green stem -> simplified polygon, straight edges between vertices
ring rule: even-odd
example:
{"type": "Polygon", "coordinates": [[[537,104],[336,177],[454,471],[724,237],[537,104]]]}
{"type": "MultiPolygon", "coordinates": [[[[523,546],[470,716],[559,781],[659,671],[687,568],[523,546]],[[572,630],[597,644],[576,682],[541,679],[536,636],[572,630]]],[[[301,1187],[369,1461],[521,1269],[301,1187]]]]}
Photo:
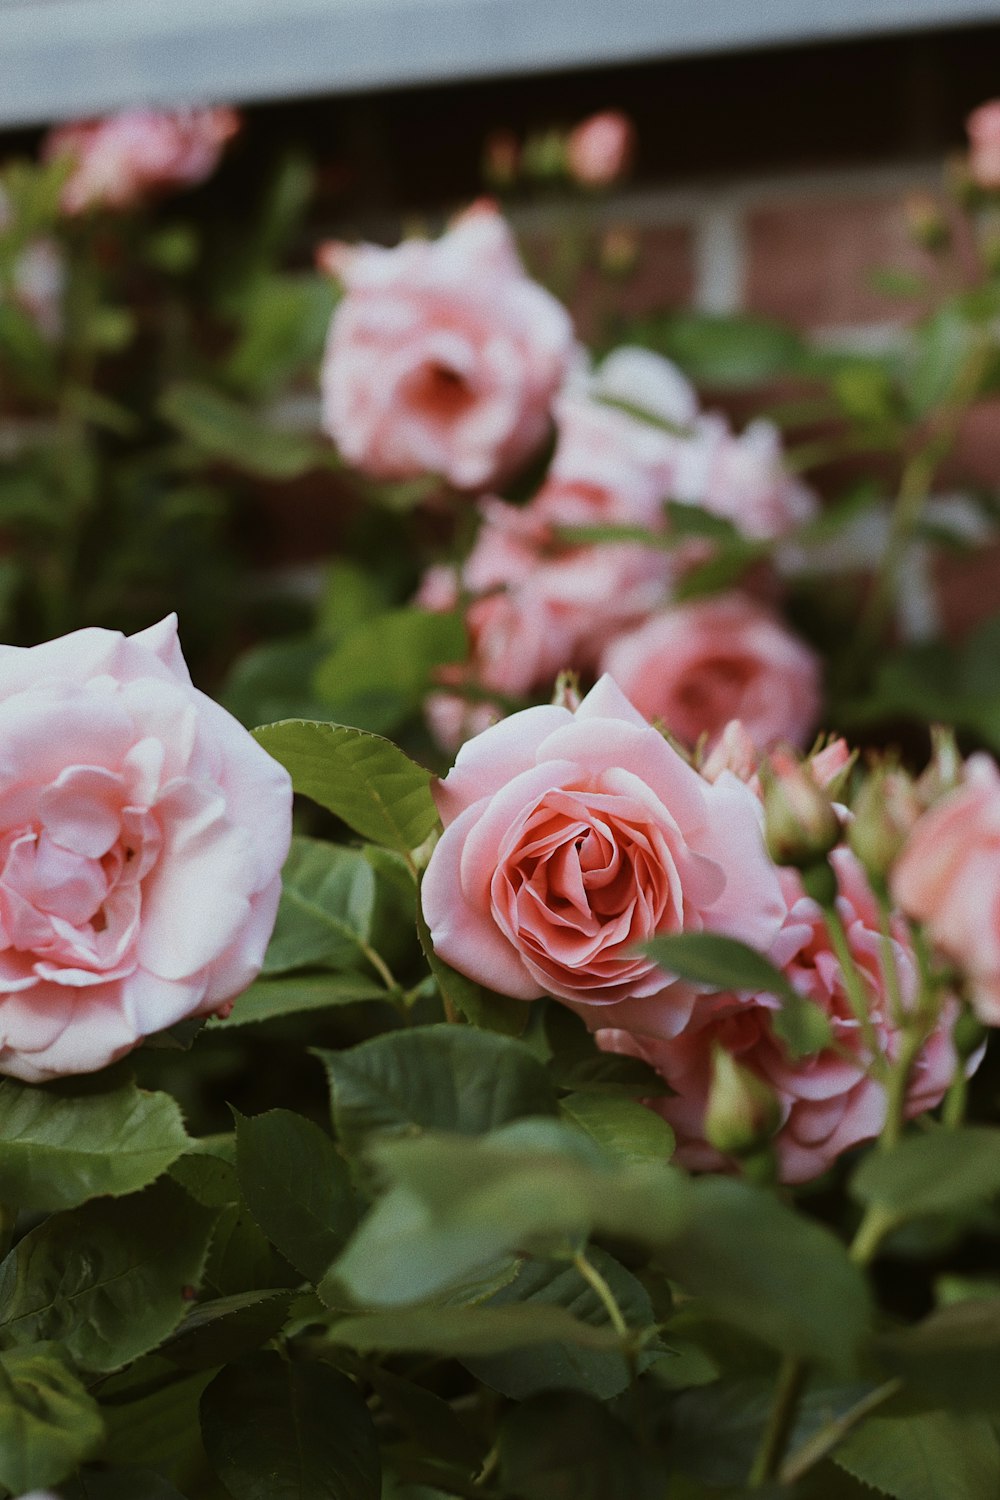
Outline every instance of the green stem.
{"type": "Polygon", "coordinates": [[[873,1260],[883,1240],[900,1222],[899,1218],[879,1203],[870,1203],[866,1209],[849,1249],[850,1259],[858,1266],[865,1267],[873,1260]]]}
{"type": "Polygon", "coordinates": [[[891,929],[892,907],[884,890],[877,893],[881,920],[880,927],[880,942],[881,964],[886,985],[892,1019],[895,1026],[902,1027],[905,1023],[906,1015],[891,929]]]}
{"type": "Polygon", "coordinates": [[[763,1488],[777,1475],[794,1423],[807,1372],[806,1364],[796,1356],[786,1356],[780,1368],[771,1409],[750,1473],[748,1482],[751,1489],[763,1488]]]}
{"type": "Polygon", "coordinates": [[[631,1332],[618,1303],[608,1283],[598,1270],[587,1258],[583,1251],[575,1251],[572,1257],[573,1264],[581,1276],[596,1293],[608,1313],[609,1320],[622,1342],[631,1341],[631,1332]]]}
{"type": "Polygon", "coordinates": [[[873,1075],[885,1073],[885,1059],[870,1014],[869,996],[864,979],[854,960],[842,919],[833,901],[823,906],[824,916],[833,948],[841,969],[844,985],[852,1011],[861,1029],[870,1057],[870,1069],[873,1075]]]}
{"type": "Polygon", "coordinates": [[[828,1455],[851,1430],[873,1411],[897,1394],[902,1388],[902,1381],[894,1378],[873,1390],[847,1411],[824,1426],[790,1456],[780,1470],[781,1484],[793,1485],[816,1464],[828,1455]]]}

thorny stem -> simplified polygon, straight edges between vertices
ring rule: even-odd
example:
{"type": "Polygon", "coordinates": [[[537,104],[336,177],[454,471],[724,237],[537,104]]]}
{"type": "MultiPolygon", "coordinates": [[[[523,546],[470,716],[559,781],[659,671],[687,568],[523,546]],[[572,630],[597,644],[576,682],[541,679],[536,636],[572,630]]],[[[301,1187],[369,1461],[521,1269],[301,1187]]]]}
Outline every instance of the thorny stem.
{"type": "Polygon", "coordinates": [[[783,1361],[778,1374],[774,1397],[767,1421],[750,1473],[748,1482],[751,1489],[763,1488],[777,1473],[794,1423],[807,1372],[806,1363],[796,1356],[788,1355],[783,1361]]]}

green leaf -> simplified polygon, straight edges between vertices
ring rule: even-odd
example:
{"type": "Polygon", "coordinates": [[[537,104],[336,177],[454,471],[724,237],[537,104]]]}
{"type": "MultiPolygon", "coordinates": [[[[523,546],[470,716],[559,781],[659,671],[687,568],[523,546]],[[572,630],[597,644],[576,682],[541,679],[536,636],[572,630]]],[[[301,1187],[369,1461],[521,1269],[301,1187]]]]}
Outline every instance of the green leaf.
{"type": "Polygon", "coordinates": [[[891,1372],[902,1377],[913,1388],[941,1405],[962,1411],[980,1409],[995,1412],[1000,1404],[1000,1300],[992,1298],[980,1300],[963,1300],[938,1309],[916,1326],[883,1335],[876,1343],[877,1354],[891,1372]]]}
{"type": "Polygon", "coordinates": [[[330,278],[318,273],[266,275],[255,281],[251,291],[242,303],[243,329],[239,341],[226,362],[226,377],[253,394],[275,391],[302,369],[318,361],[336,300],[336,290],[330,278]]]}
{"type": "Polygon", "coordinates": [[[171,1165],[170,1174],[196,1201],[210,1208],[220,1208],[239,1202],[240,1192],[235,1166],[235,1143],[233,1137],[210,1137],[193,1141],[191,1149],[171,1165]]]}
{"type": "MultiPolygon", "coordinates": [[[[547,1390],[577,1390],[607,1401],[626,1389],[633,1372],[621,1349],[594,1349],[569,1340],[534,1345],[528,1355],[516,1349],[505,1354],[466,1359],[465,1364],[476,1378],[514,1400],[521,1400],[547,1390]]],[[[515,1278],[491,1297],[484,1308],[517,1307],[540,1311],[559,1307],[579,1321],[608,1332],[610,1327],[605,1304],[572,1263],[539,1260],[523,1261],[515,1278]]],[[[608,1285],[630,1329],[651,1329],[655,1319],[649,1297],[639,1281],[611,1256],[596,1246],[587,1250],[587,1258],[608,1285]]],[[[649,1364],[654,1356],[644,1352],[638,1360],[640,1370],[649,1364]]]]}
{"type": "Polygon", "coordinates": [[[264,960],[263,973],[269,975],[318,966],[344,970],[364,968],[375,903],[376,881],[374,870],[361,851],[310,838],[294,837],[282,874],[282,893],[273,934],[264,960]]]}
{"type": "Polygon", "coordinates": [[[422,1449],[466,1470],[478,1470],[483,1460],[485,1443],[471,1430],[471,1424],[444,1399],[411,1380],[403,1378],[372,1361],[364,1374],[379,1398],[383,1409],[410,1439],[422,1449]]]}
{"type": "Polygon", "coordinates": [[[705,1177],[691,1184],[692,1214],[688,1228],[658,1256],[658,1264],[689,1293],[703,1299],[710,1311],[781,1352],[840,1367],[848,1367],[869,1326],[870,1308],[866,1284],[859,1270],[851,1263],[843,1246],[829,1231],[787,1207],[769,1193],[741,1182],[705,1177]]]}
{"type": "Polygon", "coordinates": [[[71,1081],[39,1088],[7,1078],[0,1081],[0,1199],[18,1203],[21,1208],[39,1211],[70,1208],[98,1195],[121,1196],[148,1185],[189,1147],[180,1109],[170,1094],[141,1092],[132,1081],[112,1089],[95,1089],[92,1081],[71,1081]]]}
{"type": "Polygon", "coordinates": [[[291,719],[256,730],[255,737],[290,773],[295,790],[327,808],[365,838],[407,854],[424,843],[440,822],[430,791],[431,775],[390,742],[368,732],[336,724],[291,719]]]}
{"type": "Polygon", "coordinates": [[[436,1353],[445,1356],[465,1358],[492,1356],[558,1341],[578,1348],[600,1351],[606,1355],[620,1350],[620,1340],[608,1325],[600,1326],[578,1319],[560,1306],[517,1306],[498,1308],[487,1306],[454,1307],[401,1307],[388,1312],[370,1312],[336,1319],[328,1328],[329,1341],[364,1353],[374,1351],[436,1353]]]}
{"type": "Polygon", "coordinates": [[[219,1215],[212,1240],[204,1277],[204,1287],[216,1295],[226,1296],[268,1288],[285,1288],[299,1284],[300,1276],[273,1248],[241,1200],[225,1207],[219,1215]]]}
{"type": "Polygon", "coordinates": [[[152,1470],[136,1468],[130,1465],[126,1469],[82,1471],[62,1490],[63,1500],[185,1500],[180,1492],[167,1480],[152,1470]]]}
{"type": "Polygon", "coordinates": [[[278,1109],[252,1118],[237,1117],[237,1167],[241,1187],[249,1210],[264,1233],[292,1265],[312,1282],[318,1281],[350,1237],[358,1217],[350,1172],[329,1138],[316,1124],[293,1112],[278,1109]]]}
{"type": "Polygon", "coordinates": [[[1000,1129],[983,1126],[967,1126],[955,1129],[935,1128],[919,1135],[909,1136],[889,1150],[872,1152],[865,1156],[851,1178],[851,1193],[863,1204],[877,1204],[890,1213],[912,1218],[922,1214],[944,1213],[1000,1194],[1000,1129]]]}
{"type": "Polygon", "coordinates": [[[0,1266],[0,1335],[8,1344],[58,1339],[80,1368],[97,1372],[113,1370],[154,1347],[177,1327],[201,1276],[214,1214],[188,1197],[175,1183],[165,1178],[142,1193],[114,1200],[97,1200],[75,1210],[53,1216],[23,1238],[0,1266]]]}
{"type": "Polygon", "coordinates": [[[193,1473],[204,1474],[205,1462],[198,1427],[198,1400],[212,1375],[212,1371],[183,1372],[158,1355],[147,1355],[121,1372],[102,1380],[100,1391],[108,1436],[100,1456],[107,1465],[152,1468],[175,1484],[187,1488],[187,1480],[193,1473]]]}
{"type": "Polygon", "coordinates": [[[831,1039],[830,1023],[818,1008],[798,993],[782,972],[757,950],[737,940],[712,932],[691,932],[654,938],[640,948],[667,971],[691,981],[711,986],[715,989],[754,993],[766,992],[781,1000],[783,1009],[774,1017],[774,1029],[795,1057],[820,1051],[831,1039]]]}
{"type": "Polygon", "coordinates": [[[44,1342],[0,1353],[0,1483],[16,1495],[55,1484],[66,1478],[77,1465],[92,1455],[101,1443],[104,1428],[97,1404],[68,1367],[65,1353],[57,1344],[44,1342]]]}
{"type": "Polygon", "coordinates": [[[177,429],[206,457],[224,462],[240,470],[268,479],[287,480],[329,463],[328,452],[310,437],[268,426],[259,412],[206,385],[190,381],[175,383],[167,388],[159,402],[160,415],[177,429]]]}
{"type": "Polygon", "coordinates": [[[321,718],[325,708],[311,686],[315,669],[328,653],[328,645],[311,634],[265,642],[242,654],[231,668],[222,696],[223,705],[249,729],[278,720],[294,718],[321,718]]]}
{"type": "Polygon", "coordinates": [[[908,343],[902,371],[905,390],[912,415],[918,418],[924,416],[950,397],[961,381],[979,335],[973,325],[952,306],[944,305],[916,329],[908,343]]]}
{"type": "Polygon", "coordinates": [[[520,1500],[661,1500],[666,1492],[666,1477],[654,1460],[643,1453],[631,1431],[598,1402],[577,1394],[551,1394],[540,1396],[505,1413],[500,1436],[500,1478],[505,1493],[516,1494],[520,1500]]]}
{"type": "Polygon", "coordinates": [[[384,1034],[343,1053],[318,1052],[330,1078],[334,1126],[339,1140],[349,1155],[356,1155],[372,1132],[412,1133],[430,1129],[476,1135],[521,1117],[555,1113],[555,1097],[544,1068],[522,1042],[463,1026],[438,1025],[384,1034]]]}
{"type": "Polygon", "coordinates": [[[748,316],[684,312],[648,320],[629,330],[631,339],[676,361],[697,385],[723,389],[737,389],[757,386],[776,377],[786,378],[806,362],[806,350],[800,336],[783,325],[748,316]]]}
{"type": "Polygon", "coordinates": [[[289,1362],[272,1352],[265,1352],[223,1370],[205,1391],[201,1405],[203,1442],[213,1467],[234,1500],[379,1500],[381,1484],[379,1452],[372,1421],[361,1392],[346,1376],[321,1363],[289,1362]]]}
{"type": "Polygon", "coordinates": [[[432,683],[434,672],[440,665],[464,660],[469,649],[465,627],[459,615],[448,613],[433,613],[414,608],[402,608],[359,622],[349,631],[317,669],[314,680],[315,690],[340,721],[382,733],[392,732],[405,719],[418,710],[432,683]]]}
{"type": "Polygon", "coordinates": [[[387,1000],[387,992],[381,984],[354,973],[343,975],[330,974],[262,979],[258,980],[238,998],[231,1013],[226,1017],[212,1017],[206,1024],[206,1030],[231,1029],[279,1019],[289,1016],[326,1010],[357,1003],[387,1000]]]}
{"type": "Polygon", "coordinates": [[[163,1354],[183,1369],[213,1368],[229,1363],[254,1351],[279,1333],[285,1324],[294,1294],[292,1290],[267,1290],[241,1293],[196,1305],[162,1347],[163,1354]]]}
{"type": "Polygon", "coordinates": [[[638,1099],[658,1097],[671,1092],[664,1079],[648,1064],[640,1059],[600,1050],[593,1035],[576,1015],[561,1004],[550,1004],[544,1018],[545,1036],[552,1054],[549,1064],[550,1075],[559,1088],[572,1092],[582,1092],[638,1099]]]}
{"type": "Polygon", "coordinates": [[[674,1150],[674,1133],[668,1124],[650,1108],[631,1099],[577,1091],[561,1101],[560,1112],[610,1154],[628,1163],[655,1163],[669,1160],[674,1150]]]}
{"type": "Polygon", "coordinates": [[[477,1028],[515,1037],[520,1036],[526,1028],[530,1014],[530,1005],[487,989],[455,970],[436,954],[422,910],[417,906],[417,931],[422,950],[443,998],[459,1013],[477,1028]]]}
{"type": "Polygon", "coordinates": [[[1000,1492],[1000,1445],[993,1422],[980,1414],[927,1411],[901,1415],[876,1413],[847,1435],[833,1453],[834,1462],[851,1475],[894,1500],[983,1500],[1000,1492]]]}

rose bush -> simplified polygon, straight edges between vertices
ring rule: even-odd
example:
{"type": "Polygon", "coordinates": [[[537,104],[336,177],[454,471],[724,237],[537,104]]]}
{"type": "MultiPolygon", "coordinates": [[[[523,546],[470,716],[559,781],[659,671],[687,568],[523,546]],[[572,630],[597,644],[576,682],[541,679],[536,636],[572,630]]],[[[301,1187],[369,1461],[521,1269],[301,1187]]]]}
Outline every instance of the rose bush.
{"type": "Polygon", "coordinates": [[[105,1067],[147,1036],[186,1017],[216,1011],[246,987],[260,968],[276,913],[290,832],[290,779],[228,714],[192,687],[171,618],[132,638],[102,630],[86,630],[34,648],[0,647],[0,862],[0,1071],[33,1081],[105,1067]]]}

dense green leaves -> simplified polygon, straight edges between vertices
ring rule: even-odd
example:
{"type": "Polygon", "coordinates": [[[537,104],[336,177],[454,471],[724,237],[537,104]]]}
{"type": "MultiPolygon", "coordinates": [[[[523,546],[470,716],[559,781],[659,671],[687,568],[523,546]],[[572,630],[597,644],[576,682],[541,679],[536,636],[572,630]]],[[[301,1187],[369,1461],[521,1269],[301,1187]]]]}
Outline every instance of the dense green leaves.
{"type": "Polygon", "coordinates": [[[66,1082],[46,1088],[30,1087],[8,1077],[0,1082],[0,1198],[37,1211],[70,1208],[96,1195],[125,1195],[146,1186],[187,1149],[188,1141],[178,1103],[168,1094],[142,1092],[131,1082],[103,1089],[91,1080],[66,1082]]]}
{"type": "Polygon", "coordinates": [[[180,1367],[186,1369],[214,1368],[253,1352],[277,1334],[285,1323],[293,1297],[293,1291],[272,1290],[252,1291],[215,1299],[195,1306],[176,1331],[163,1345],[163,1354],[180,1367]]]}
{"type": "Polygon", "coordinates": [[[430,791],[431,774],[409,759],[404,752],[380,736],[342,725],[302,720],[288,720],[256,730],[256,738],[290,772],[295,790],[324,806],[364,837],[404,853],[419,848],[438,825],[438,816],[430,791]]]}
{"type": "Polygon", "coordinates": [[[658,1162],[668,1160],[674,1149],[674,1135],[670,1127],[659,1115],[639,1102],[623,1097],[581,1092],[571,1094],[561,1102],[562,1115],[582,1130],[606,1151],[628,1163],[658,1162]]]}
{"type": "Polygon", "coordinates": [[[664,1475],[641,1449],[630,1432],[604,1406],[583,1396],[554,1395],[540,1396],[508,1412],[501,1431],[500,1470],[503,1486],[522,1500],[660,1500],[664,1492],[664,1475]]]}
{"type": "Polygon", "coordinates": [[[175,383],[162,395],[159,412],[204,456],[225,462],[241,470],[270,479],[290,479],[312,468],[329,462],[328,453],[310,436],[301,435],[268,425],[258,412],[208,385],[189,381],[175,383]]]}
{"type": "Polygon", "coordinates": [[[0,1353],[0,1482],[16,1495],[57,1483],[66,1477],[76,1465],[92,1455],[102,1440],[103,1426],[97,1403],[69,1368],[64,1350],[58,1344],[43,1342],[0,1353]]]}
{"type": "Polygon", "coordinates": [[[365,952],[370,935],[376,895],[376,873],[361,851],[313,839],[295,838],[282,872],[282,895],[274,930],[265,959],[264,974],[275,974],[295,969],[321,966],[335,969],[366,970],[365,952]]]}
{"type": "Polygon", "coordinates": [[[266,1352],[225,1368],[205,1391],[201,1404],[203,1441],[211,1463],[234,1500],[378,1500],[381,1486],[378,1449],[370,1415],[361,1392],[347,1377],[323,1364],[285,1361],[276,1353],[266,1352]]]}
{"type": "Polygon", "coordinates": [[[383,733],[392,732],[405,718],[417,711],[432,682],[433,670],[445,663],[463,660],[468,648],[465,626],[458,615],[433,613],[411,608],[390,611],[354,625],[317,669],[314,681],[318,692],[338,720],[383,733]]]}
{"type": "Polygon", "coordinates": [[[22,1239],[0,1267],[0,1337],[6,1345],[57,1339],[81,1369],[111,1371],[151,1349],[176,1328],[201,1276],[214,1214],[195,1202],[167,1178],[140,1194],[114,1200],[98,1200],[74,1211],[54,1215],[22,1239]]]}
{"type": "Polygon", "coordinates": [[[435,1353],[460,1357],[492,1356],[554,1342],[584,1350],[599,1351],[604,1359],[611,1359],[616,1371],[621,1368],[620,1340],[608,1324],[599,1325],[576,1318],[571,1312],[558,1306],[436,1306],[412,1307],[340,1317],[329,1326],[330,1341],[364,1352],[375,1350],[435,1353]]]}

